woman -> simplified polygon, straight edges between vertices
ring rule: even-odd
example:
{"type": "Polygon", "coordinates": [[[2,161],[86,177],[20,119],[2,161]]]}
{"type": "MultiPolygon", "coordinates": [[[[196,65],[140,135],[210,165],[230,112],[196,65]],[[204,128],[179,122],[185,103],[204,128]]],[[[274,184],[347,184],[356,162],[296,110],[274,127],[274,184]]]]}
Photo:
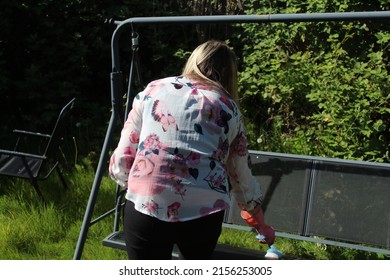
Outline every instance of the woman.
{"type": "Polygon", "coordinates": [[[132,109],[123,128],[118,145],[110,159],[109,174],[120,185],[127,188],[124,216],[124,229],[126,246],[129,259],[170,259],[174,245],[176,243],[184,259],[210,259],[220,236],[225,209],[229,207],[230,195],[234,196],[240,208],[251,217],[259,221],[258,229],[266,237],[262,242],[273,243],[274,233],[272,228],[264,224],[261,206],[263,199],[260,187],[250,172],[247,145],[242,116],[235,101],[237,94],[237,68],[235,55],[223,41],[210,40],[195,49],[188,60],[181,76],[170,77],[152,82],[134,98],[132,109]]]}

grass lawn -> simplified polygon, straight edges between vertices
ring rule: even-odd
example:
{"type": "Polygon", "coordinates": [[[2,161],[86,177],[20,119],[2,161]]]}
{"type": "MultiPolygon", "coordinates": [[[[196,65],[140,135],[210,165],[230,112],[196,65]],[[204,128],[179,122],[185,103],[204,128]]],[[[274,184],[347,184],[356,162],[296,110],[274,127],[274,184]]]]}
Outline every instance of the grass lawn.
{"type": "MultiPolygon", "coordinates": [[[[94,172],[89,163],[75,165],[72,171],[66,172],[69,189],[65,190],[54,175],[41,183],[41,189],[47,201],[46,205],[42,204],[29,182],[29,181],[4,177],[0,178],[0,259],[7,260],[69,260],[73,258],[92,183],[94,178],[94,172]]],[[[277,238],[277,248],[289,256],[300,259],[389,259],[389,256],[330,246],[322,244],[277,238]]],[[[94,260],[126,260],[126,252],[102,246],[102,240],[112,231],[113,223],[113,215],[90,227],[81,259],[94,260]]],[[[220,243],[266,251],[266,247],[257,243],[253,233],[224,228],[223,232],[220,238],[220,243]]],[[[114,206],[115,196],[115,185],[106,175],[102,181],[93,217],[99,216],[114,206]]]]}

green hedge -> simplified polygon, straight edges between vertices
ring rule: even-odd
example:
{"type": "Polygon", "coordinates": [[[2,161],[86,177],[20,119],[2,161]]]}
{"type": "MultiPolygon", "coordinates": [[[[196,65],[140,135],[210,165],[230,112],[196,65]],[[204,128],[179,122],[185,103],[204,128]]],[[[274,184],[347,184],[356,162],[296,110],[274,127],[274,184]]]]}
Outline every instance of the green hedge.
{"type": "MultiPolygon", "coordinates": [[[[145,82],[162,76],[180,73],[186,54],[200,42],[209,38],[228,39],[239,56],[240,68],[240,85],[242,108],[246,116],[251,148],[272,151],[380,161],[388,161],[390,120],[389,103],[389,22],[329,22],[321,23],[219,25],[171,25],[143,26],[139,28],[142,71],[145,82]]],[[[59,109],[71,97],[78,97],[74,120],[74,135],[80,153],[99,152],[104,136],[110,112],[110,81],[111,63],[110,42],[114,26],[103,23],[109,18],[124,19],[128,17],[207,14],[244,14],[369,11],[389,10],[388,0],[361,1],[357,0],[332,1],[328,0],[308,1],[289,0],[269,1],[154,1],[126,0],[113,3],[112,1],[70,0],[11,1],[5,0],[0,3],[2,14],[0,21],[0,106],[1,128],[0,144],[9,142],[9,132],[14,128],[37,130],[50,129],[59,109]]],[[[128,72],[131,53],[130,36],[126,35],[121,42],[122,70],[128,72]]]]}
{"type": "MultiPolygon", "coordinates": [[[[389,59],[390,37],[388,22],[322,22],[320,23],[266,24],[262,25],[242,25],[243,32],[236,37],[243,45],[240,83],[245,113],[248,118],[248,126],[252,147],[256,149],[310,155],[377,161],[389,161],[390,125],[390,92],[389,59]]],[[[270,8],[268,4],[258,4],[257,9],[251,9],[249,13],[258,14],[273,13],[338,12],[372,8],[379,10],[385,7],[385,1],[372,1],[366,6],[360,1],[275,1],[280,5],[270,8]]],[[[250,1],[253,5],[259,1],[250,1]]]]}

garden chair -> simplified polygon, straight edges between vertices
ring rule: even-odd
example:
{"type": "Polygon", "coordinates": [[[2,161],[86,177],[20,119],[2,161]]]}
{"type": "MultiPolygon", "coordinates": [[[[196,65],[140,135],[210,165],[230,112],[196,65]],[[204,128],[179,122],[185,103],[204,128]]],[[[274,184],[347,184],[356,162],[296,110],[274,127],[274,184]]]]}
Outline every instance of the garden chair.
{"type": "Polygon", "coordinates": [[[13,150],[0,150],[0,175],[26,179],[30,180],[38,196],[44,201],[44,199],[38,184],[38,180],[45,180],[56,170],[64,187],[67,188],[67,185],[59,167],[59,160],[55,158],[62,139],[62,135],[65,118],[74,106],[75,98],[72,98],[62,109],[58,117],[51,134],[47,134],[22,130],[14,130],[13,132],[18,136],[15,146],[13,150]],[[21,147],[20,148],[22,140],[26,140],[29,144],[33,143],[33,138],[38,139],[43,141],[43,148],[40,152],[35,150],[33,153],[23,151],[21,147]]]}

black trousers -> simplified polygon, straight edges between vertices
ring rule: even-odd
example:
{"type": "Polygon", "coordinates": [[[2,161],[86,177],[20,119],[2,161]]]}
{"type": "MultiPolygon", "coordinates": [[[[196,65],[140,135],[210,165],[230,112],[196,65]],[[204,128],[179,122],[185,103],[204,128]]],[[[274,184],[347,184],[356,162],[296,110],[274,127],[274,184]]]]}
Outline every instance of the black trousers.
{"type": "Polygon", "coordinates": [[[129,259],[148,260],[158,260],[171,259],[174,244],[176,244],[180,251],[180,258],[185,259],[210,259],[212,256],[219,237],[221,233],[224,214],[224,210],[201,218],[183,222],[165,222],[139,212],[134,209],[134,204],[127,200],[124,211],[124,232],[127,252],[129,259]]]}

